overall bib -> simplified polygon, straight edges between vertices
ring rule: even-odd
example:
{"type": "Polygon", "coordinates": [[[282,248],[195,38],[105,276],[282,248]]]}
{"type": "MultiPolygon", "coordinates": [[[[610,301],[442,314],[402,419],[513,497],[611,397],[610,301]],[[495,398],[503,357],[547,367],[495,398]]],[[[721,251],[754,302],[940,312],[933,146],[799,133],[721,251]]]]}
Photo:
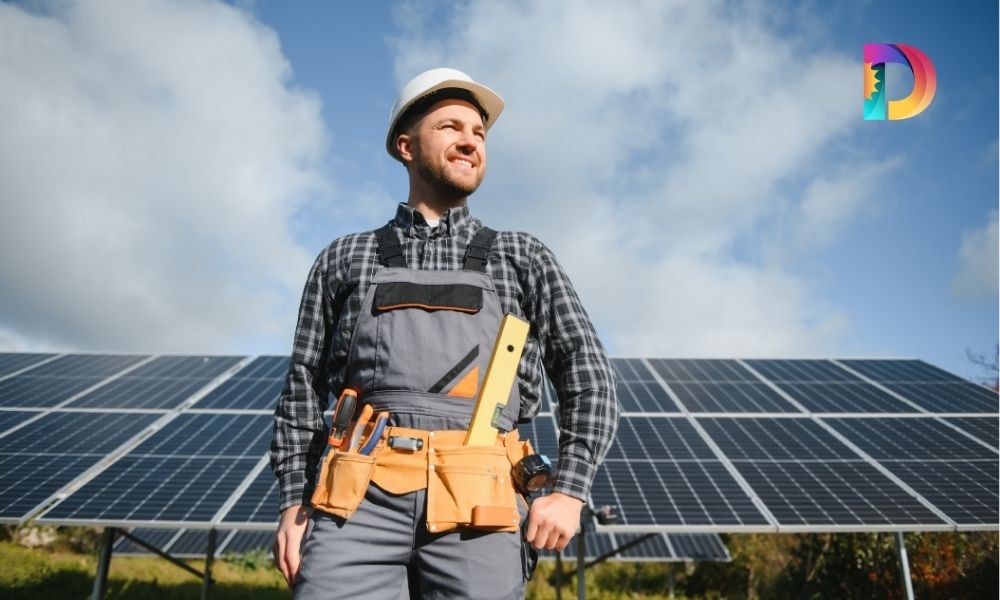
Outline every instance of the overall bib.
{"type": "MultiPolygon", "coordinates": [[[[298,600],[337,598],[523,598],[524,584],[533,569],[534,553],[523,542],[520,530],[527,513],[526,503],[512,491],[509,467],[531,447],[517,441],[517,431],[499,436],[496,447],[461,446],[503,314],[493,281],[486,272],[487,256],[497,232],[482,227],[469,244],[462,271],[407,269],[395,232],[387,225],[376,231],[383,267],[377,271],[366,293],[351,339],[344,386],[357,392],[359,406],[370,403],[376,412],[390,411],[389,427],[371,457],[339,453],[329,465],[329,455],[317,483],[311,527],[303,544],[302,565],[294,596],[298,600]],[[514,519],[492,530],[468,529],[468,494],[461,487],[479,493],[481,502],[508,502],[514,519]],[[400,435],[421,439],[420,455],[391,449],[385,439],[400,435]]],[[[496,421],[503,433],[513,430],[521,407],[517,384],[513,386],[506,406],[496,421]]]]}

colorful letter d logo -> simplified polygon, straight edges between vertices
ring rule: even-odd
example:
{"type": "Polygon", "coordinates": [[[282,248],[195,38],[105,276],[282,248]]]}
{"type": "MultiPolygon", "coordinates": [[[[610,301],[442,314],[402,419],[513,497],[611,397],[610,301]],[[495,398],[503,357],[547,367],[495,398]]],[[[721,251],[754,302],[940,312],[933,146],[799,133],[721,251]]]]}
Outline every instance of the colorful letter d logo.
{"type": "Polygon", "coordinates": [[[931,102],[935,94],[937,84],[934,66],[926,55],[915,47],[898,44],[864,44],[864,120],[898,120],[912,117],[922,112],[931,102]],[[899,100],[887,100],[885,93],[885,66],[887,62],[902,63],[912,71],[914,79],[913,88],[908,96],[899,100]]]}

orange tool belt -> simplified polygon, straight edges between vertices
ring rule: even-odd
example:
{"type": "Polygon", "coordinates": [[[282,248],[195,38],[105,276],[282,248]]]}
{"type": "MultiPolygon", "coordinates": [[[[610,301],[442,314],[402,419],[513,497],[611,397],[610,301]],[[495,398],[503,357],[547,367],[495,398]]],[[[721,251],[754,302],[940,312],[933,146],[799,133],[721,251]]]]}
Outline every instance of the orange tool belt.
{"type": "MultiPolygon", "coordinates": [[[[520,440],[517,430],[498,435],[493,446],[463,445],[467,430],[429,431],[387,426],[374,450],[368,455],[331,448],[324,459],[312,500],[313,508],[347,519],[359,506],[371,481],[388,493],[402,494],[427,489],[427,529],[436,533],[467,527],[495,531],[518,531],[518,497],[511,479],[512,466],[534,452],[529,440],[520,440]],[[420,449],[414,450],[390,447],[386,440],[396,436],[421,440],[420,449]]],[[[368,434],[373,425],[369,423],[363,435],[368,434]]]]}

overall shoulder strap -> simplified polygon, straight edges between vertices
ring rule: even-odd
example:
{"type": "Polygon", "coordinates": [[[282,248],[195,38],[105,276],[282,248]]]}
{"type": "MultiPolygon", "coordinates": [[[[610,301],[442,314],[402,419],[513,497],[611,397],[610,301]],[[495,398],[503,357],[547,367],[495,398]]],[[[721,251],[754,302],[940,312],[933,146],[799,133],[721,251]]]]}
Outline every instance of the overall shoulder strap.
{"type": "Polygon", "coordinates": [[[380,228],[375,231],[378,243],[378,248],[384,264],[389,267],[399,267],[406,268],[406,263],[398,239],[395,233],[392,229],[391,222],[380,228]]]}
{"type": "Polygon", "coordinates": [[[487,264],[489,251],[499,233],[487,227],[482,227],[468,244],[463,269],[485,273],[487,264]]]}

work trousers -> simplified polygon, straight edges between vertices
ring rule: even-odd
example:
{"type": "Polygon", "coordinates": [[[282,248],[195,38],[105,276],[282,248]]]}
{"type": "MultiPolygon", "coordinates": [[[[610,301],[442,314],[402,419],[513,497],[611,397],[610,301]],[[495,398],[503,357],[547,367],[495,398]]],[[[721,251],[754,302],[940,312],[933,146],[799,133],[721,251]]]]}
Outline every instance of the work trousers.
{"type": "Polygon", "coordinates": [[[350,598],[397,600],[402,598],[447,599],[523,599],[526,583],[534,567],[534,553],[522,539],[527,510],[520,498],[521,528],[520,532],[493,532],[465,530],[434,534],[426,529],[426,490],[400,495],[389,494],[372,483],[357,511],[347,520],[314,510],[309,530],[303,543],[301,568],[294,592],[294,600],[328,600],[350,598]]]}

